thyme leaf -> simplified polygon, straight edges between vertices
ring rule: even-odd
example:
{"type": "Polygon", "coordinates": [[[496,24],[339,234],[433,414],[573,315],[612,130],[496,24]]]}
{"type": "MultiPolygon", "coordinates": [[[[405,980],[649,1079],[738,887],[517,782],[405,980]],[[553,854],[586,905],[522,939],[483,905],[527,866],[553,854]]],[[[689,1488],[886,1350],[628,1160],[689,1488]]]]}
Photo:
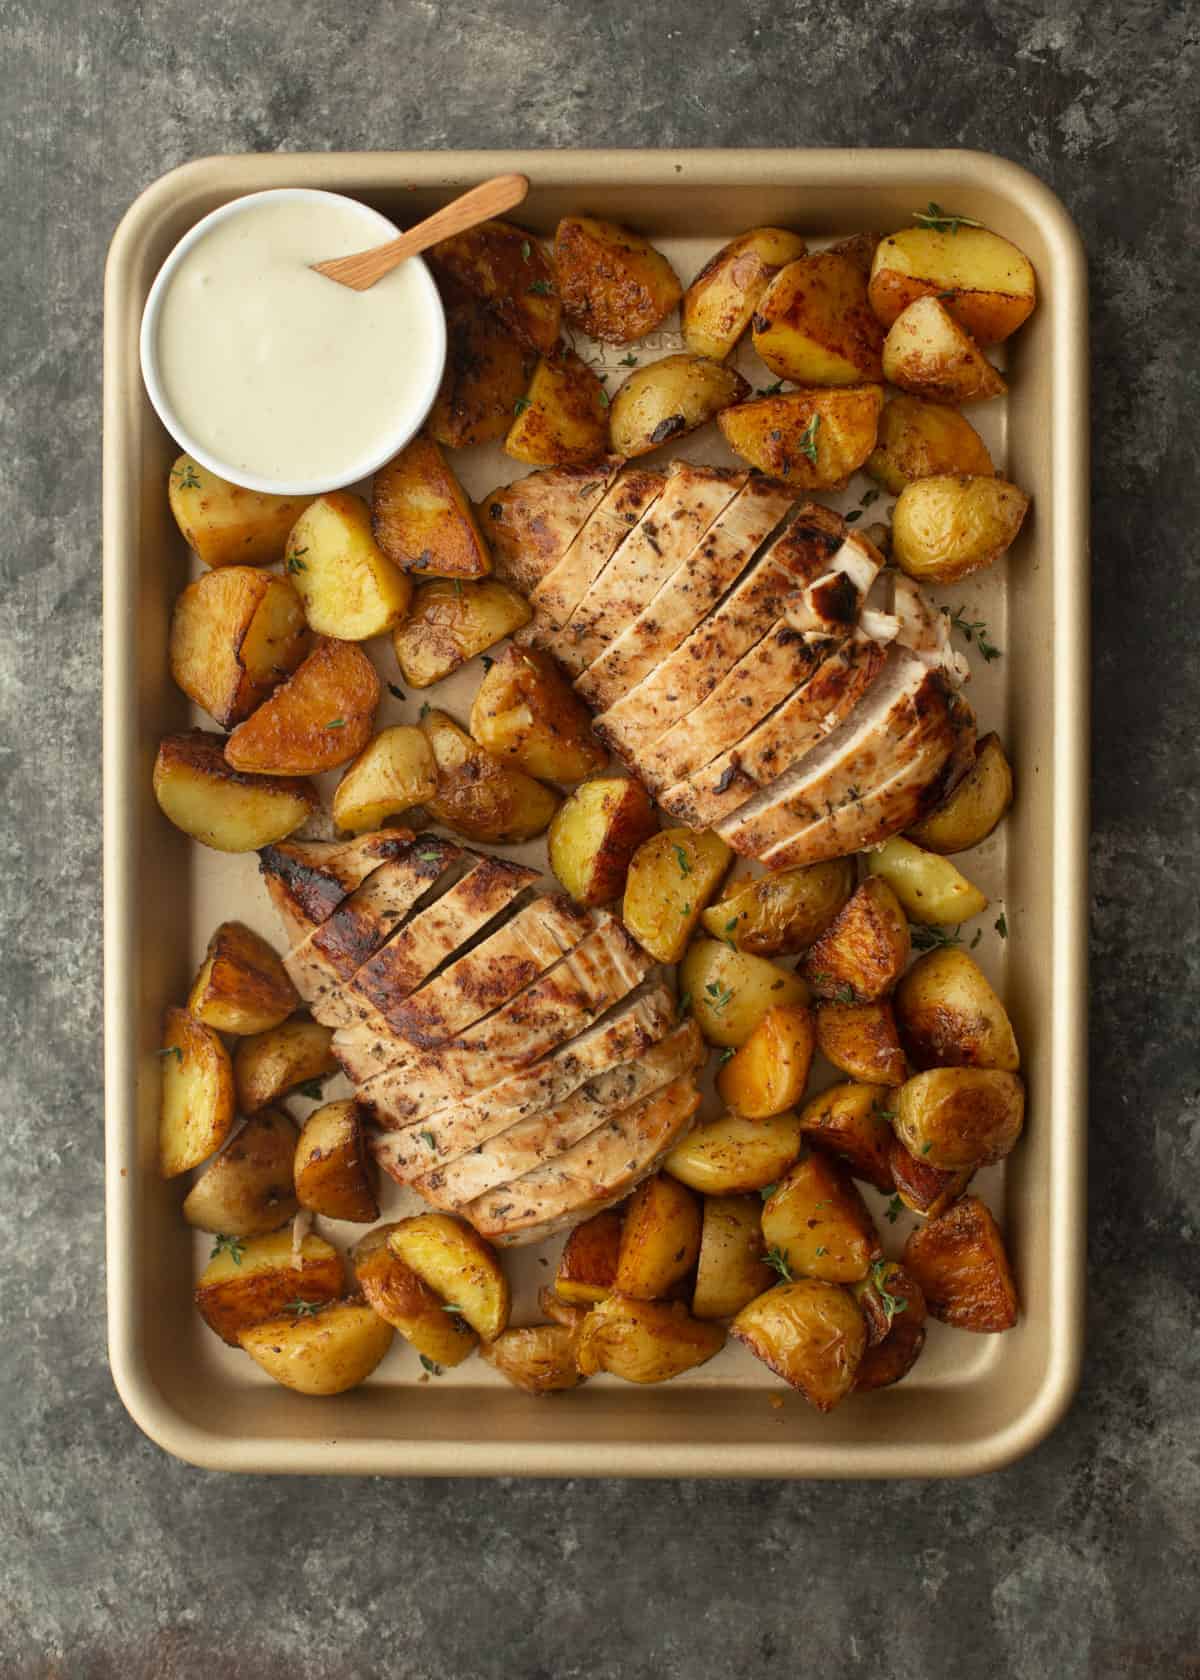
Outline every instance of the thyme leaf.
{"type": "Polygon", "coordinates": [[[210,1255],[210,1259],[216,1258],[221,1252],[227,1253],[235,1266],[240,1266],[244,1257],[245,1247],[244,1239],[222,1233],[217,1235],[210,1255]]]}
{"type": "Polygon", "coordinates": [[[953,235],[959,231],[960,227],[980,228],[984,225],[978,220],[959,213],[944,209],[934,201],[930,201],[926,210],[913,212],[916,224],[936,231],[948,232],[953,235]]]}
{"type": "Polygon", "coordinates": [[[778,1273],[781,1280],[791,1282],[794,1278],[785,1252],[779,1246],[773,1246],[766,1251],[763,1258],[766,1264],[778,1273]]]}

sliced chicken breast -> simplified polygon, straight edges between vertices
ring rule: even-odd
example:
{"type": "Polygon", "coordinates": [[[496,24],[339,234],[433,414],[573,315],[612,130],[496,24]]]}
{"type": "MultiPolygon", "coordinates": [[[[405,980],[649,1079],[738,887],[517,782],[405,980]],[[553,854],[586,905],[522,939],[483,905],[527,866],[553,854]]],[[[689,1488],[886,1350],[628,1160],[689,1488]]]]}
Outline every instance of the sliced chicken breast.
{"type": "Polygon", "coordinates": [[[661,473],[629,467],[616,477],[591,515],[556,565],[540,579],[529,598],[539,618],[556,628],[563,626],[590,586],[634,528],[658,500],[666,481],[661,473]]]}
{"type": "Polygon", "coordinates": [[[857,627],[865,598],[883,567],[883,557],[868,539],[851,531],[830,558],[828,568],[811,579],[788,603],[787,618],[792,627],[806,633],[845,635],[857,627]]]}
{"type": "Polygon", "coordinates": [[[495,574],[526,594],[557,564],[604,495],[624,460],[614,455],[583,467],[571,466],[539,469],[484,496],[475,511],[491,550],[495,574]]]}
{"type": "Polygon", "coordinates": [[[259,850],[259,868],[273,904],[284,925],[289,945],[297,943],[335,912],[339,904],[381,864],[401,856],[414,835],[411,830],[396,827],[340,841],[283,841],[259,850]]]}

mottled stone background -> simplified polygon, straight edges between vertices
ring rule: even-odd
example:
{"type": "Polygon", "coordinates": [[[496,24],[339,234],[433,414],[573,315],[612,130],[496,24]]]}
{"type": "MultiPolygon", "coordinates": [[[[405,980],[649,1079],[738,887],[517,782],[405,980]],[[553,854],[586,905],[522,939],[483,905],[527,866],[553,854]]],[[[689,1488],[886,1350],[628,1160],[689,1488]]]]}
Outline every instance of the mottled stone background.
{"type": "Polygon", "coordinates": [[[0,1174],[0,1675],[149,1680],[395,1676],[464,1680],[871,1674],[934,1680],[965,1672],[1036,1679],[1200,1675],[1196,1598],[1198,1503],[1197,1207],[1200,1130],[1197,734],[1200,567],[1197,556],[1198,11],[1174,0],[1031,5],[1030,0],[775,0],[326,1],[0,0],[0,319],[4,382],[0,416],[0,765],[3,774],[0,1119],[9,1159],[0,1174]],[[191,155],[241,150],[525,145],[958,144],[1003,152],[1047,178],[1082,225],[1092,256],[1095,414],[1095,783],[1090,1356],[1080,1401],[1055,1436],[1020,1467],[973,1484],[903,1485],[401,1483],[232,1479],[185,1469],[142,1438],[116,1400],[104,1362],[98,756],[100,270],[118,216],[147,181],[191,155]]]}

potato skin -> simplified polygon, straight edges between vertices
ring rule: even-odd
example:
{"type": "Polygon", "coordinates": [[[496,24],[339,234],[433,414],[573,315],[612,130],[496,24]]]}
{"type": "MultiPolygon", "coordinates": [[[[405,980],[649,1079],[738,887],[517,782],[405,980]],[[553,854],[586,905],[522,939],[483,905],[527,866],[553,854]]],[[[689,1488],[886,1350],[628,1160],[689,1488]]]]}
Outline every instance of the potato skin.
{"type": "Polygon", "coordinates": [[[851,896],[855,883],[853,860],[842,858],[805,867],[783,870],[727,884],[719,897],[700,917],[707,932],[751,954],[768,957],[805,951],[826,929],[851,896]]]}
{"type": "Polygon", "coordinates": [[[299,1007],[301,1000],[279,957],[266,940],[239,922],[221,923],[210,939],[204,962],[195,980],[188,998],[188,1011],[194,1018],[219,1031],[240,1035],[255,1034],[279,1025],[299,1007]]]}
{"type": "Polygon", "coordinates": [[[159,744],[153,772],[153,794],[166,819],[198,843],[224,852],[249,852],[282,840],[305,823],[321,803],[314,784],[298,777],[277,778],[237,771],[227,762],[224,753],[226,737],[198,729],[166,737],[159,744]]]}
{"type": "Polygon", "coordinates": [[[560,801],[553,791],[521,771],[504,764],[482,748],[444,712],[431,709],[419,725],[430,743],[437,768],[437,793],[425,802],[429,815],[469,839],[499,844],[520,843],[546,830],[560,801]]]}
{"type": "Polygon", "coordinates": [[[724,360],[746,331],[762,295],[781,268],[806,254],[805,240],[788,230],[766,226],[752,229],[726,244],[707,262],[688,287],[682,302],[682,331],[689,350],[698,355],[724,360]]]}
{"type": "Polygon", "coordinates": [[[185,453],[176,458],[168,478],[168,501],[183,538],[206,566],[214,569],[232,565],[264,565],[281,559],[288,536],[309,498],[272,495],[243,488],[222,479],[185,453]]]}
{"type": "Polygon", "coordinates": [[[705,906],[733,861],[733,852],[714,832],[672,827],[650,835],[637,849],[628,870],[621,916],[627,929],[659,962],[679,962],[705,906]]]}
{"type": "Polygon", "coordinates": [[[393,646],[405,682],[412,688],[427,688],[529,622],[533,614],[528,602],[507,584],[493,577],[466,581],[433,579],[417,586],[407,619],[392,632],[393,646]]]}
{"type": "Polygon", "coordinates": [[[333,1029],[307,1019],[295,1019],[241,1038],[234,1051],[233,1070],[238,1109],[244,1114],[253,1115],[274,1103],[287,1092],[310,1081],[323,1079],[337,1072],[340,1067],[331,1049],[333,1029]]]}
{"type": "Polygon", "coordinates": [[[643,1300],[661,1298],[694,1267],[699,1252],[701,1236],[701,1210],[697,1198],[682,1183],[664,1172],[643,1181],[630,1199],[623,1221],[614,1286],[615,1292],[643,1300]]]}
{"type": "Polygon", "coordinates": [[[947,474],[994,475],[993,463],[983,440],[958,409],[902,393],[887,401],[880,417],[877,444],[864,466],[869,475],[897,496],[908,484],[922,478],[947,474]]]}
{"type": "Polygon", "coordinates": [[[765,1118],[793,1108],[800,1100],[807,1084],[815,1049],[815,1028],[812,1010],[803,1002],[769,1007],[744,1044],[719,1069],[716,1082],[718,1094],[732,1112],[751,1118],[765,1118]]]}
{"type": "Polygon", "coordinates": [[[904,976],[897,989],[894,1004],[901,1037],[911,1061],[920,1071],[933,1067],[992,1067],[1015,1073],[1020,1064],[1018,1047],[1005,1008],[977,964],[964,950],[943,946],[922,956],[904,976]]]}
{"type": "Polygon", "coordinates": [[[910,1234],[904,1249],[904,1265],[921,1287],[931,1316],[957,1328],[983,1333],[998,1333],[1014,1327],[1019,1311],[1017,1294],[1000,1229],[990,1211],[977,1197],[970,1195],[910,1234]]]}
{"type": "Polygon", "coordinates": [[[420,1355],[446,1368],[453,1368],[467,1358],[477,1345],[476,1334],[459,1314],[447,1311],[444,1303],[388,1245],[393,1225],[389,1224],[374,1228],[357,1243],[349,1255],[358,1287],[375,1312],[401,1333],[420,1355]]]}
{"type": "Polygon", "coordinates": [[[884,378],[903,391],[935,401],[955,405],[994,398],[1007,392],[1006,382],[935,296],[924,296],[907,306],[892,324],[885,339],[882,356],[884,378]]]}
{"type": "Polygon", "coordinates": [[[289,536],[285,564],[301,600],[309,626],[318,634],[348,642],[363,641],[386,631],[402,619],[411,597],[411,582],[380,547],[373,532],[371,513],[362,497],[347,491],[334,491],[315,499],[300,517],[289,536]]]}
{"type": "Polygon", "coordinates": [[[1033,267],[1018,247],[987,229],[959,227],[953,231],[918,226],[906,228],[882,240],[874,253],[869,290],[870,304],[881,323],[887,327],[918,296],[938,295],[956,321],[981,344],[1004,341],[1028,317],[1036,303],[1036,282],[1033,267]]]}
{"type": "Polygon", "coordinates": [[[642,1384],[664,1382],[710,1359],[723,1347],[726,1332],[722,1326],[693,1319],[681,1303],[644,1301],[613,1293],[590,1310],[581,1330],[578,1354],[579,1369],[587,1376],[603,1370],[626,1381],[642,1384]]]}
{"type": "Polygon", "coordinates": [[[389,1228],[388,1242],[392,1252],[405,1261],[430,1288],[460,1309],[461,1314],[484,1341],[494,1339],[507,1325],[511,1304],[509,1284],[491,1245],[467,1223],[443,1213],[424,1213],[397,1222],[389,1228]]]}
{"type": "Polygon", "coordinates": [[[1013,773],[998,736],[993,732],[978,740],[974,763],[946,800],[927,816],[908,829],[907,836],[928,850],[942,854],[952,854],[976,846],[993,831],[1013,801],[1013,773]]]}
{"type": "Polygon", "coordinates": [[[680,301],[683,289],[668,261],[639,234],[612,222],[586,217],[565,217],[557,224],[554,251],[564,315],[587,335],[612,344],[625,344],[646,336],[680,301]]]}
{"type": "Polygon", "coordinates": [[[860,266],[842,253],[827,250],[798,259],[784,267],[768,286],[755,311],[752,323],[754,348],[766,365],[778,376],[805,385],[842,385],[881,380],[883,331],[868,303],[866,278],[860,266]]]}
{"type": "Polygon", "coordinates": [[[457,448],[503,438],[511,424],[514,405],[525,391],[532,368],[533,356],[492,310],[458,284],[444,277],[439,286],[446,314],[447,356],[442,384],[426,422],[426,430],[439,445],[457,448]]]}
{"type": "Polygon", "coordinates": [[[893,510],[892,545],[894,558],[902,570],[919,581],[955,582],[993,564],[1016,541],[1031,500],[1015,486],[1001,479],[951,474],[919,479],[904,488],[893,510]]]}
{"type": "Polygon", "coordinates": [[[571,1232],[561,1254],[555,1277],[554,1290],[560,1299],[573,1305],[591,1305],[607,1296],[614,1289],[621,1242],[623,1215],[615,1210],[605,1210],[580,1223],[571,1232]]]}
{"type": "Polygon", "coordinates": [[[883,405],[883,388],[876,383],[833,388],[811,387],[753,399],[721,410],[716,421],[731,450],[751,465],[800,491],[841,490],[875,448],[879,416],[883,405]]]}
{"type": "Polygon", "coordinates": [[[549,863],[557,879],[577,903],[589,908],[609,904],[623,894],[630,862],[642,843],[657,831],[658,820],[648,794],[639,782],[625,776],[595,778],[574,789],[553,817],[548,834],[549,863]]]}
{"type": "Polygon", "coordinates": [[[583,465],[603,458],[608,446],[608,400],[603,387],[593,371],[571,350],[561,347],[540,357],[525,396],[518,401],[515,419],[506,436],[504,450],[512,458],[537,466],[583,465]]]}
{"type": "Polygon", "coordinates": [[[866,1084],[893,1086],[902,1084],[906,1076],[906,1063],[893,1010],[887,1001],[863,1004],[822,1003],[816,1012],[816,1043],[821,1054],[837,1069],[866,1084]]]}
{"type": "Polygon", "coordinates": [[[531,1394],[543,1394],[576,1388],[584,1379],[577,1363],[579,1331],[558,1323],[506,1330],[493,1341],[482,1346],[481,1357],[496,1368],[513,1385],[531,1394]]]}
{"type": "Polygon", "coordinates": [[[306,1119],[296,1147],[294,1170],[296,1193],[302,1206],[322,1216],[366,1224],[379,1218],[378,1169],[368,1149],[360,1110],[353,1098],[323,1104],[306,1119]]]}
{"type": "Polygon", "coordinates": [[[797,973],[713,939],[694,939],[679,967],[679,983],[689,999],[692,1013],[708,1043],[736,1047],[745,1042],[766,1013],[777,1004],[809,1002],[809,989],[797,973]]]}
{"type": "Polygon", "coordinates": [[[708,422],[722,409],[749,397],[751,387],[740,374],[716,361],[689,353],[676,353],[636,369],[622,383],[612,398],[609,416],[609,437],[612,450],[626,458],[641,456],[674,441],[708,422]]]}
{"type": "Polygon", "coordinates": [[[186,1010],[172,1008],[167,1011],[160,1059],[162,1083],[159,1119],[159,1166],[163,1178],[172,1178],[200,1164],[223,1144],[233,1126],[234,1098],[232,1070],[228,1053],[215,1030],[193,1019],[186,1010]]]}
{"type": "Polygon", "coordinates": [[[925,850],[906,838],[894,836],[879,848],[867,854],[866,861],[869,873],[887,880],[910,921],[943,926],[958,925],[985,911],[988,903],[986,896],[941,855],[925,850]]]}
{"type": "Polygon", "coordinates": [[[852,1389],[866,1348],[866,1328],[862,1313],[845,1288],[807,1277],[769,1289],[742,1309],[731,1324],[730,1333],[820,1412],[830,1412],[852,1389]]]}
{"type": "Polygon", "coordinates": [[[423,733],[412,725],[395,725],[376,734],[346,770],[333,795],[330,812],[338,829],[358,834],[378,829],[388,817],[401,814],[424,802],[436,793],[437,779],[432,752],[423,733]]]}
{"type": "Polygon", "coordinates": [[[284,1315],[242,1330],[238,1343],[258,1365],[283,1386],[308,1395],[321,1397],[339,1394],[359,1385],[378,1366],[394,1338],[393,1328],[361,1301],[337,1301],[303,1316],[284,1315]]]}
{"type": "Polygon", "coordinates": [[[871,877],[860,885],[830,925],[810,949],[800,968],[819,998],[843,1002],[874,1002],[892,990],[903,972],[912,948],[907,919],[891,887],[881,877],[871,877]]]}
{"type": "Polygon", "coordinates": [[[174,605],[169,638],[169,659],[173,678],[179,688],[225,729],[245,719],[301,661],[308,650],[307,628],[301,601],[287,580],[244,566],[228,566],[204,574],[187,586],[174,605]]]}
{"type": "Polygon", "coordinates": [[[732,1114],[698,1124],[665,1158],[665,1170],[691,1188],[709,1195],[727,1195],[759,1190],[777,1181],[794,1161],[803,1143],[799,1117],[789,1112],[758,1121],[732,1114]]]}
{"type": "Polygon", "coordinates": [[[764,1203],[761,1218],[765,1249],[780,1253],[793,1273],[816,1277],[832,1283],[853,1283],[867,1276],[871,1263],[882,1256],[879,1236],[863,1198],[844,1167],[818,1151],[808,1151],[794,1164],[764,1203]]]}
{"type": "Polygon", "coordinates": [[[808,1101],[799,1116],[802,1140],[837,1157],[855,1178],[862,1179],[886,1195],[894,1189],[890,1160],[892,1138],[891,1123],[895,1093],[884,1085],[849,1082],[835,1084],[808,1101]]]}
{"type": "Polygon", "coordinates": [[[231,1346],[237,1346],[240,1331],[279,1315],[291,1302],[324,1303],[339,1297],[344,1285],[342,1260],[335,1249],[323,1239],[310,1233],[302,1241],[297,1264],[290,1230],[286,1229],[237,1244],[217,1244],[196,1286],[194,1301],[208,1326],[231,1346]]]}
{"type": "Polygon", "coordinates": [[[445,276],[483,301],[518,341],[535,351],[548,351],[558,340],[561,308],[553,265],[539,241],[523,229],[507,221],[493,219],[439,242],[425,254],[440,282],[445,276]]]}
{"type": "Polygon", "coordinates": [[[299,1206],[293,1186],[293,1160],[298,1133],[289,1116],[281,1110],[267,1109],[251,1119],[194,1183],[182,1205],[183,1219],[198,1229],[234,1237],[260,1236],[275,1230],[294,1216],[299,1206]]]}
{"type": "Polygon", "coordinates": [[[1023,1128],[1025,1100],[1023,1083],[1017,1074],[995,1068],[934,1068],[914,1076],[901,1087],[896,1102],[895,1131],[910,1153],[942,1171],[956,1171],[965,1167],[992,1164],[1004,1158],[1016,1144],[1023,1128]]]}
{"type": "Polygon", "coordinates": [[[945,1172],[912,1155],[899,1138],[893,1135],[889,1148],[889,1162],[896,1190],[902,1203],[912,1211],[925,1218],[936,1217],[957,1201],[967,1188],[976,1170],[974,1165],[951,1172],[945,1172]]]}
{"type": "Polygon", "coordinates": [[[485,675],[471,708],[470,727],[475,741],[499,758],[510,760],[529,775],[557,782],[578,782],[604,767],[608,754],[592,733],[590,716],[550,653],[510,646],[502,652],[485,675]]]}
{"type": "Polygon", "coordinates": [[[372,487],[371,530],[382,553],[405,572],[473,580],[486,575],[492,567],[489,550],[477,523],[473,507],[434,439],[426,433],[419,433],[396,456],[375,474],[372,487]]]}
{"type": "Polygon", "coordinates": [[[291,777],[317,774],[345,763],[361,752],[369,740],[380,695],[380,682],[371,661],[353,642],[323,640],[293,673],[245,722],[232,732],[225,744],[225,759],[234,769],[266,775],[291,777]]]}
{"type": "MultiPolygon", "coordinates": [[[[870,1291],[878,1302],[881,1297],[892,1304],[892,1309],[884,1313],[879,1338],[870,1337],[870,1314],[867,1310],[869,1343],[858,1370],[854,1386],[857,1393],[894,1385],[909,1373],[922,1351],[926,1338],[927,1309],[923,1294],[915,1278],[898,1262],[882,1261],[873,1265],[870,1277],[862,1287],[870,1291]]],[[[860,1304],[866,1311],[866,1302],[860,1298],[860,1304]]]]}
{"type": "Polygon", "coordinates": [[[752,1195],[714,1196],[704,1198],[702,1232],[691,1311],[697,1319],[732,1317],[751,1300],[770,1287],[775,1275],[763,1260],[760,1198],[752,1195]]]}

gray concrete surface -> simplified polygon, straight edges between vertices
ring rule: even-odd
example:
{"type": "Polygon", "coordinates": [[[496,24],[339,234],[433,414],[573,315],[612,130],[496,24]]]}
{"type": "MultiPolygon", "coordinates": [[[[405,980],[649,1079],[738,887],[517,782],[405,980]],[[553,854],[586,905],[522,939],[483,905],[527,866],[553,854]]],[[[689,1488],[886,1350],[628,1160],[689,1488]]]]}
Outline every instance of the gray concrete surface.
{"type": "Polygon", "coordinates": [[[1200,1127],[1197,713],[1200,709],[1196,300],[1199,290],[1198,13],[1177,0],[1041,5],[1028,0],[740,1],[403,0],[94,4],[79,0],[0,0],[0,147],[5,225],[0,250],[0,773],[3,777],[0,1117],[8,1153],[0,1181],[0,1676],[98,1680],[398,1676],[410,1680],[879,1675],[935,1680],[966,1672],[1033,1680],[1200,1675],[1196,1590],[1198,1507],[1197,1203],[1200,1127]],[[1054,1437],[1019,1468],[972,1484],[875,1486],[298,1482],[223,1479],[169,1462],[126,1419],[105,1370],[101,1193],[99,747],[99,345],[103,251],[122,209],[148,180],[193,154],[263,149],[593,144],[959,144],[997,150],[1039,171],[1079,218],[1093,257],[1095,363],[1095,770],[1092,1187],[1090,1354],[1080,1402],[1054,1437]]]}

